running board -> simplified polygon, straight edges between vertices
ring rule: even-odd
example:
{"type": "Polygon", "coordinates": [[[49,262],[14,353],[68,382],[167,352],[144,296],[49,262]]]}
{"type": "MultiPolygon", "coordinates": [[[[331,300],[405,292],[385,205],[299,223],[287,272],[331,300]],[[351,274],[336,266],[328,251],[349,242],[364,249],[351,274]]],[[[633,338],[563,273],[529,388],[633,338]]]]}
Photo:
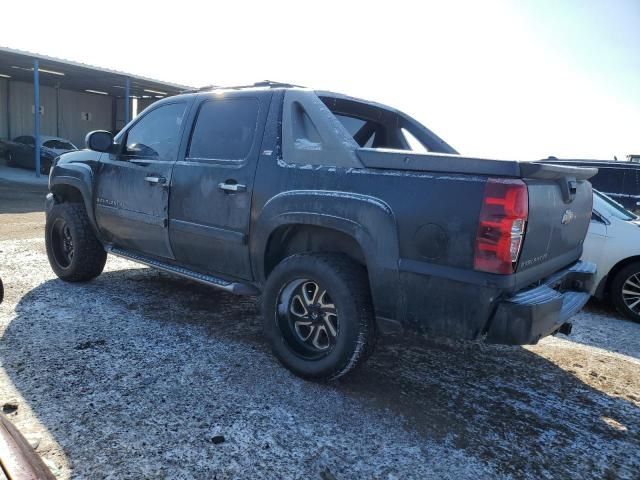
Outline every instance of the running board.
{"type": "Polygon", "coordinates": [[[143,256],[117,247],[107,246],[106,248],[107,252],[136,262],[141,263],[156,269],[170,273],[213,287],[238,295],[257,295],[260,293],[258,289],[249,283],[231,282],[211,275],[195,272],[182,267],[171,265],[155,259],[148,258],[143,256]]]}

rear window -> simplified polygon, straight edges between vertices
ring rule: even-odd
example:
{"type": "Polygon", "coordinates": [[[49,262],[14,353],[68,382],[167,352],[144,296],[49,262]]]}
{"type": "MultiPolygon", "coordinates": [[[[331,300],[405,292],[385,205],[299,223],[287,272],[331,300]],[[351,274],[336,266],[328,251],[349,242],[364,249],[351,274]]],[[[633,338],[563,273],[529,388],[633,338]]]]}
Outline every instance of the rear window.
{"type": "Polygon", "coordinates": [[[254,98],[237,98],[231,99],[209,100],[202,104],[191,136],[188,157],[203,159],[241,160],[246,159],[250,152],[253,144],[257,125],[259,106],[258,100],[254,98]]]}
{"type": "Polygon", "coordinates": [[[33,137],[29,136],[21,136],[14,139],[14,142],[29,145],[34,145],[35,143],[33,137]]]}
{"type": "Polygon", "coordinates": [[[349,133],[360,147],[371,148],[390,149],[425,153],[429,151],[424,141],[420,139],[421,134],[416,128],[415,122],[410,122],[408,118],[392,110],[388,110],[372,104],[360,102],[350,99],[322,97],[320,98],[349,133]]]}

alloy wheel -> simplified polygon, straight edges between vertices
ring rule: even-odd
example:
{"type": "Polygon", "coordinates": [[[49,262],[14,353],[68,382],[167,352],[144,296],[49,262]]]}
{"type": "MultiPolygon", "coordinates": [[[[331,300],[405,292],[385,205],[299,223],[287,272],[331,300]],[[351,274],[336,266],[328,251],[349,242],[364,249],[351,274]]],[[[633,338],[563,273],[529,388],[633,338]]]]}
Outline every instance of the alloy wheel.
{"type": "Polygon", "coordinates": [[[333,349],[339,334],[339,328],[338,313],[329,293],[324,287],[317,282],[309,279],[299,279],[289,283],[281,292],[278,304],[277,320],[279,328],[290,347],[299,355],[308,359],[315,359],[327,354],[333,349]]]}
{"type": "Polygon", "coordinates": [[[622,288],[622,295],[624,303],[630,310],[636,314],[640,314],[640,272],[632,275],[628,278],[625,281],[622,288]]]}

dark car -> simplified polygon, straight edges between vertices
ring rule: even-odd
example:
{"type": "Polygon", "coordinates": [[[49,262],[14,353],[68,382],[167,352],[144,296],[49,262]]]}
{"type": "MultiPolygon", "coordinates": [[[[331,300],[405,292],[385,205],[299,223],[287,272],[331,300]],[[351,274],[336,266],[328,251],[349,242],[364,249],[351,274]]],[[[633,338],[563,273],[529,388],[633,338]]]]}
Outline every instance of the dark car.
{"type": "MultiPolygon", "coordinates": [[[[33,136],[29,135],[24,135],[15,138],[13,141],[7,141],[3,142],[4,148],[4,153],[8,166],[35,169],[35,140],[33,136]]],[[[44,174],[48,174],[54,158],[62,154],[70,151],[77,150],[77,147],[67,140],[63,138],[48,136],[41,136],[40,165],[40,171],[44,174]]]]}
{"type": "Polygon", "coordinates": [[[262,296],[264,328],[277,358],[293,372],[305,378],[334,379],[348,372],[371,355],[377,335],[407,327],[431,335],[509,344],[530,344],[549,334],[570,331],[569,319],[587,302],[596,265],[578,261],[591,216],[593,194],[588,180],[596,169],[464,157],[416,120],[392,108],[334,93],[269,83],[252,87],[188,93],[161,100],[149,107],[114,138],[109,132],[99,131],[87,135],[87,150],[64,154],[53,164],[47,197],[45,239],[50,266],[59,277],[70,282],[87,281],[101,274],[108,252],[236,294],[262,296]]]}
{"type": "Polygon", "coordinates": [[[594,167],[598,169],[598,173],[593,177],[590,180],[594,188],[612,198],[629,210],[637,214],[640,213],[640,163],[633,161],[610,161],[558,159],[552,157],[543,161],[563,165],[570,165],[584,167],[594,167]]]}

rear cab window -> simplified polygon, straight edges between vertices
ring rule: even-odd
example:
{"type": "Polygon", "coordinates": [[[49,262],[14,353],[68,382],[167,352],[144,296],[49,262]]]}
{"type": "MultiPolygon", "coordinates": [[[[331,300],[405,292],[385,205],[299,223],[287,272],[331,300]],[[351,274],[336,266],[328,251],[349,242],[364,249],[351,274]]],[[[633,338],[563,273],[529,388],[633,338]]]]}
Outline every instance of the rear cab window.
{"type": "Polygon", "coordinates": [[[320,95],[320,99],[341,123],[361,148],[388,149],[407,151],[418,153],[426,153],[430,151],[422,133],[416,127],[416,123],[398,112],[365,102],[360,102],[354,99],[336,98],[320,95]]]}

